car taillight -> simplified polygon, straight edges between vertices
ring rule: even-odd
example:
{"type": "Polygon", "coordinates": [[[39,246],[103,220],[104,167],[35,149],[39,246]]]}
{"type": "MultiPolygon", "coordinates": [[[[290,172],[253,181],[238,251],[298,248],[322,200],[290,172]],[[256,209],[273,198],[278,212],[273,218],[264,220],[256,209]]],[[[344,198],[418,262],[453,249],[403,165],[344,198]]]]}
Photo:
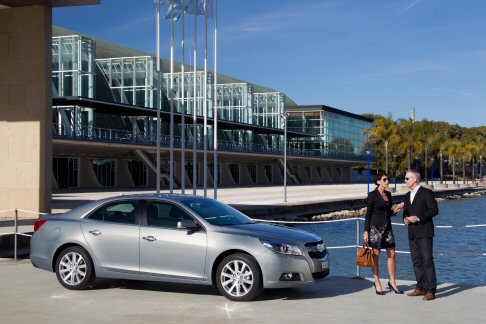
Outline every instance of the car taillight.
{"type": "Polygon", "coordinates": [[[46,222],[48,221],[44,219],[43,219],[36,221],[34,224],[34,232],[35,232],[39,229],[40,229],[42,225],[46,222]]]}

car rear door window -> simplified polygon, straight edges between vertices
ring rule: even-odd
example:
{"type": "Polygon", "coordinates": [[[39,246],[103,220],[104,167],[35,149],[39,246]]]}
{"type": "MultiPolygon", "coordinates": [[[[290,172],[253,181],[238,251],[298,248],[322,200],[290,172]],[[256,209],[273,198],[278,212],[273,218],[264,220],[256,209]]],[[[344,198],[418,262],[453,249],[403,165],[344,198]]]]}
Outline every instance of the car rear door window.
{"type": "Polygon", "coordinates": [[[113,203],[103,206],[91,214],[88,218],[92,220],[96,220],[100,221],[116,223],[127,224],[135,224],[137,203],[136,201],[123,201],[119,202],[113,203]]]}

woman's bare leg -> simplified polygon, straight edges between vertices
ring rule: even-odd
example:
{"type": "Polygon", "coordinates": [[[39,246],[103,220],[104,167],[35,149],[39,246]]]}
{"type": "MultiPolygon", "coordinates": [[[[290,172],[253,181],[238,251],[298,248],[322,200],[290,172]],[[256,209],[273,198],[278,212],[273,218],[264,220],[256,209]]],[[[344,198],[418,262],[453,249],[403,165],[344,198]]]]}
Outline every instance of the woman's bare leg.
{"type": "Polygon", "coordinates": [[[373,263],[372,270],[376,288],[377,291],[383,291],[379,277],[379,261],[380,249],[377,249],[373,248],[373,263]]]}
{"type": "Polygon", "coordinates": [[[396,278],[396,255],[395,248],[387,248],[386,251],[387,251],[388,261],[387,259],[388,270],[390,278],[390,282],[392,286],[396,289],[397,289],[396,278]]]}

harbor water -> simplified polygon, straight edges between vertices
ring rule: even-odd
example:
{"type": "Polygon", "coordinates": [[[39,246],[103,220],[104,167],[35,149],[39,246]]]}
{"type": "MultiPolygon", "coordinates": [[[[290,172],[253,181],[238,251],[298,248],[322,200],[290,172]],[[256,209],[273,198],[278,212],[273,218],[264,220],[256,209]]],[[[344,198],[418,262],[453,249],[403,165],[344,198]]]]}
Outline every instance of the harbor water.
{"type": "MultiPolygon", "coordinates": [[[[434,249],[434,257],[438,281],[440,283],[466,283],[478,285],[486,285],[486,226],[466,227],[468,225],[477,225],[486,224],[486,196],[439,202],[439,214],[434,219],[435,228],[434,249]]],[[[314,233],[322,237],[327,246],[331,247],[346,246],[356,244],[356,220],[351,221],[317,224],[298,225],[297,227],[314,233]]],[[[408,252],[409,246],[406,226],[392,225],[396,240],[397,260],[397,280],[415,280],[411,262],[410,254],[399,251],[408,252]]],[[[355,260],[356,254],[356,248],[330,248],[331,275],[338,276],[356,276],[355,260]]],[[[380,275],[384,285],[388,278],[386,251],[382,251],[380,258],[380,275]]],[[[371,268],[361,268],[361,277],[372,277],[371,268]]],[[[392,219],[392,223],[402,223],[402,214],[400,213],[392,219]]],[[[363,221],[360,221],[360,244],[362,244],[363,221]]]]}

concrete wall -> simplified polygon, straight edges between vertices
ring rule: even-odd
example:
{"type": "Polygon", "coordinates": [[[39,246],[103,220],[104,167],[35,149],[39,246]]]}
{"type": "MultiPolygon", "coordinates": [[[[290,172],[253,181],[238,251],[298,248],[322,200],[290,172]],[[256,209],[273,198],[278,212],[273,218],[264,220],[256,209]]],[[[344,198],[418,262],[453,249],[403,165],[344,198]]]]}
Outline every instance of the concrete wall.
{"type": "Polygon", "coordinates": [[[51,206],[52,167],[51,130],[51,58],[52,15],[50,8],[42,6],[29,6],[31,7],[8,8],[0,10],[0,146],[2,150],[2,157],[0,161],[0,210],[19,208],[37,212],[50,212],[51,206]]]}

